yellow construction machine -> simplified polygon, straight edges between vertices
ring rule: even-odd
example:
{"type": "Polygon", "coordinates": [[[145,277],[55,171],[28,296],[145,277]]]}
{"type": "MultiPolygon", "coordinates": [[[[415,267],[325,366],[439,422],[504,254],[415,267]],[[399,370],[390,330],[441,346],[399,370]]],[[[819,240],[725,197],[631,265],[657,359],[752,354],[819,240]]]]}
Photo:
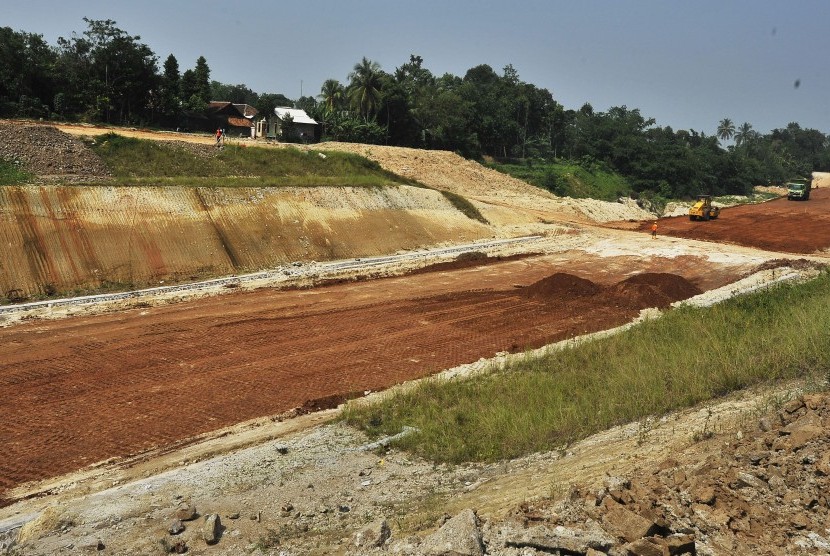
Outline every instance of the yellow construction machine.
{"type": "Polygon", "coordinates": [[[694,204],[689,211],[689,217],[691,221],[700,220],[706,220],[715,219],[719,216],[720,208],[712,205],[711,195],[698,195],[694,204]]]}

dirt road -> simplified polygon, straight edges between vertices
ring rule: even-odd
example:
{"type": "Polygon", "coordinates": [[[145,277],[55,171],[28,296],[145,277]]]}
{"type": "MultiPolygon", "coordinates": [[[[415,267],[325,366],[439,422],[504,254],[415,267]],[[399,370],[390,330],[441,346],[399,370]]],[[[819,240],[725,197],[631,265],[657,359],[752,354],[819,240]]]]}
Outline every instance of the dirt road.
{"type": "Polygon", "coordinates": [[[516,352],[587,332],[607,329],[631,320],[642,308],[660,305],[730,282],[749,270],[747,266],[725,266],[692,256],[662,258],[603,257],[578,251],[487,264],[460,270],[447,269],[410,276],[293,291],[263,290],[230,294],[218,298],[92,317],[29,323],[0,330],[0,443],[6,447],[0,466],[0,487],[7,489],[26,481],[47,478],[112,457],[121,457],[179,442],[198,434],[257,417],[277,414],[302,406],[314,410],[369,390],[376,390],[505,351],[516,352]]]}
{"type": "MultiPolygon", "coordinates": [[[[746,205],[724,208],[717,219],[706,222],[690,221],[687,216],[659,219],[659,234],[722,243],[731,243],[773,251],[808,254],[828,251],[830,247],[830,188],[816,188],[808,201],[789,201],[785,198],[776,199],[759,205],[746,205]]],[[[616,223],[612,225],[621,228],[635,228],[641,231],[650,231],[651,222],[635,223],[616,223]]]]}

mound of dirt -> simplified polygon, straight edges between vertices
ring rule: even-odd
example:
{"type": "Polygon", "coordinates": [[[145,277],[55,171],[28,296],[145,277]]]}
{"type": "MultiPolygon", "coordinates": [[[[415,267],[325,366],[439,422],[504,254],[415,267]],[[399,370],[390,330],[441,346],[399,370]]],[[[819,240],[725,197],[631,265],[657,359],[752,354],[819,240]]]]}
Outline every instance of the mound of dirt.
{"type": "Polygon", "coordinates": [[[0,122],[0,158],[19,162],[25,170],[37,176],[39,182],[95,182],[109,178],[110,174],[102,160],[79,139],[50,126],[20,124],[8,122],[0,122]]]}
{"type": "Polygon", "coordinates": [[[624,306],[641,307],[653,307],[664,308],[669,306],[672,302],[690,298],[703,292],[699,288],[681,276],[668,273],[643,273],[635,275],[620,282],[609,288],[607,293],[624,306]]]}
{"type": "Polygon", "coordinates": [[[540,299],[545,299],[563,297],[585,297],[594,295],[601,291],[601,287],[589,280],[567,273],[556,273],[548,277],[538,281],[523,289],[521,293],[529,297],[540,299]]]}

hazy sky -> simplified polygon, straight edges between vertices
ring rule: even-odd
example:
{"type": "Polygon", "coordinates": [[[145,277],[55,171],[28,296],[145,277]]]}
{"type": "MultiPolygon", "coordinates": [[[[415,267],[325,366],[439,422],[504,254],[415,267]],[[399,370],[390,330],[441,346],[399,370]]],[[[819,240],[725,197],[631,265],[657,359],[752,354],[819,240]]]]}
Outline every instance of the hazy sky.
{"type": "Polygon", "coordinates": [[[511,63],[524,81],[549,90],[565,108],[576,109],[588,101],[600,112],[619,105],[636,108],[662,125],[714,134],[719,120],[729,117],[737,126],[746,121],[762,134],[792,122],[830,134],[830,0],[499,0],[250,0],[246,2],[207,0],[23,0],[4,2],[0,25],[42,35],[48,43],[87,30],[82,18],[115,20],[118,26],[147,44],[159,57],[159,66],[171,52],[177,58],[181,71],[192,68],[200,54],[207,59],[212,79],[231,84],[244,84],[259,93],[281,93],[291,98],[318,94],[324,80],[331,77],[345,83],[352,68],[364,55],[390,73],[416,53],[423,57],[425,67],[438,76],[449,73],[462,77],[470,67],[486,63],[499,73],[511,63]]]}

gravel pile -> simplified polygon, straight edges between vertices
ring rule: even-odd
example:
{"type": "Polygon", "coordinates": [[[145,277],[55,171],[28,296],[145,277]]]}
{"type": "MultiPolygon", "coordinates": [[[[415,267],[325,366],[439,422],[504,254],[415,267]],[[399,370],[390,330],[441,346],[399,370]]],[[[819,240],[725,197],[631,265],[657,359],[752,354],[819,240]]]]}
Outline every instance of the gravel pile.
{"type": "Polygon", "coordinates": [[[0,122],[0,158],[18,163],[27,171],[36,176],[38,182],[93,182],[107,180],[110,175],[103,161],[79,139],[50,126],[0,122]]]}

